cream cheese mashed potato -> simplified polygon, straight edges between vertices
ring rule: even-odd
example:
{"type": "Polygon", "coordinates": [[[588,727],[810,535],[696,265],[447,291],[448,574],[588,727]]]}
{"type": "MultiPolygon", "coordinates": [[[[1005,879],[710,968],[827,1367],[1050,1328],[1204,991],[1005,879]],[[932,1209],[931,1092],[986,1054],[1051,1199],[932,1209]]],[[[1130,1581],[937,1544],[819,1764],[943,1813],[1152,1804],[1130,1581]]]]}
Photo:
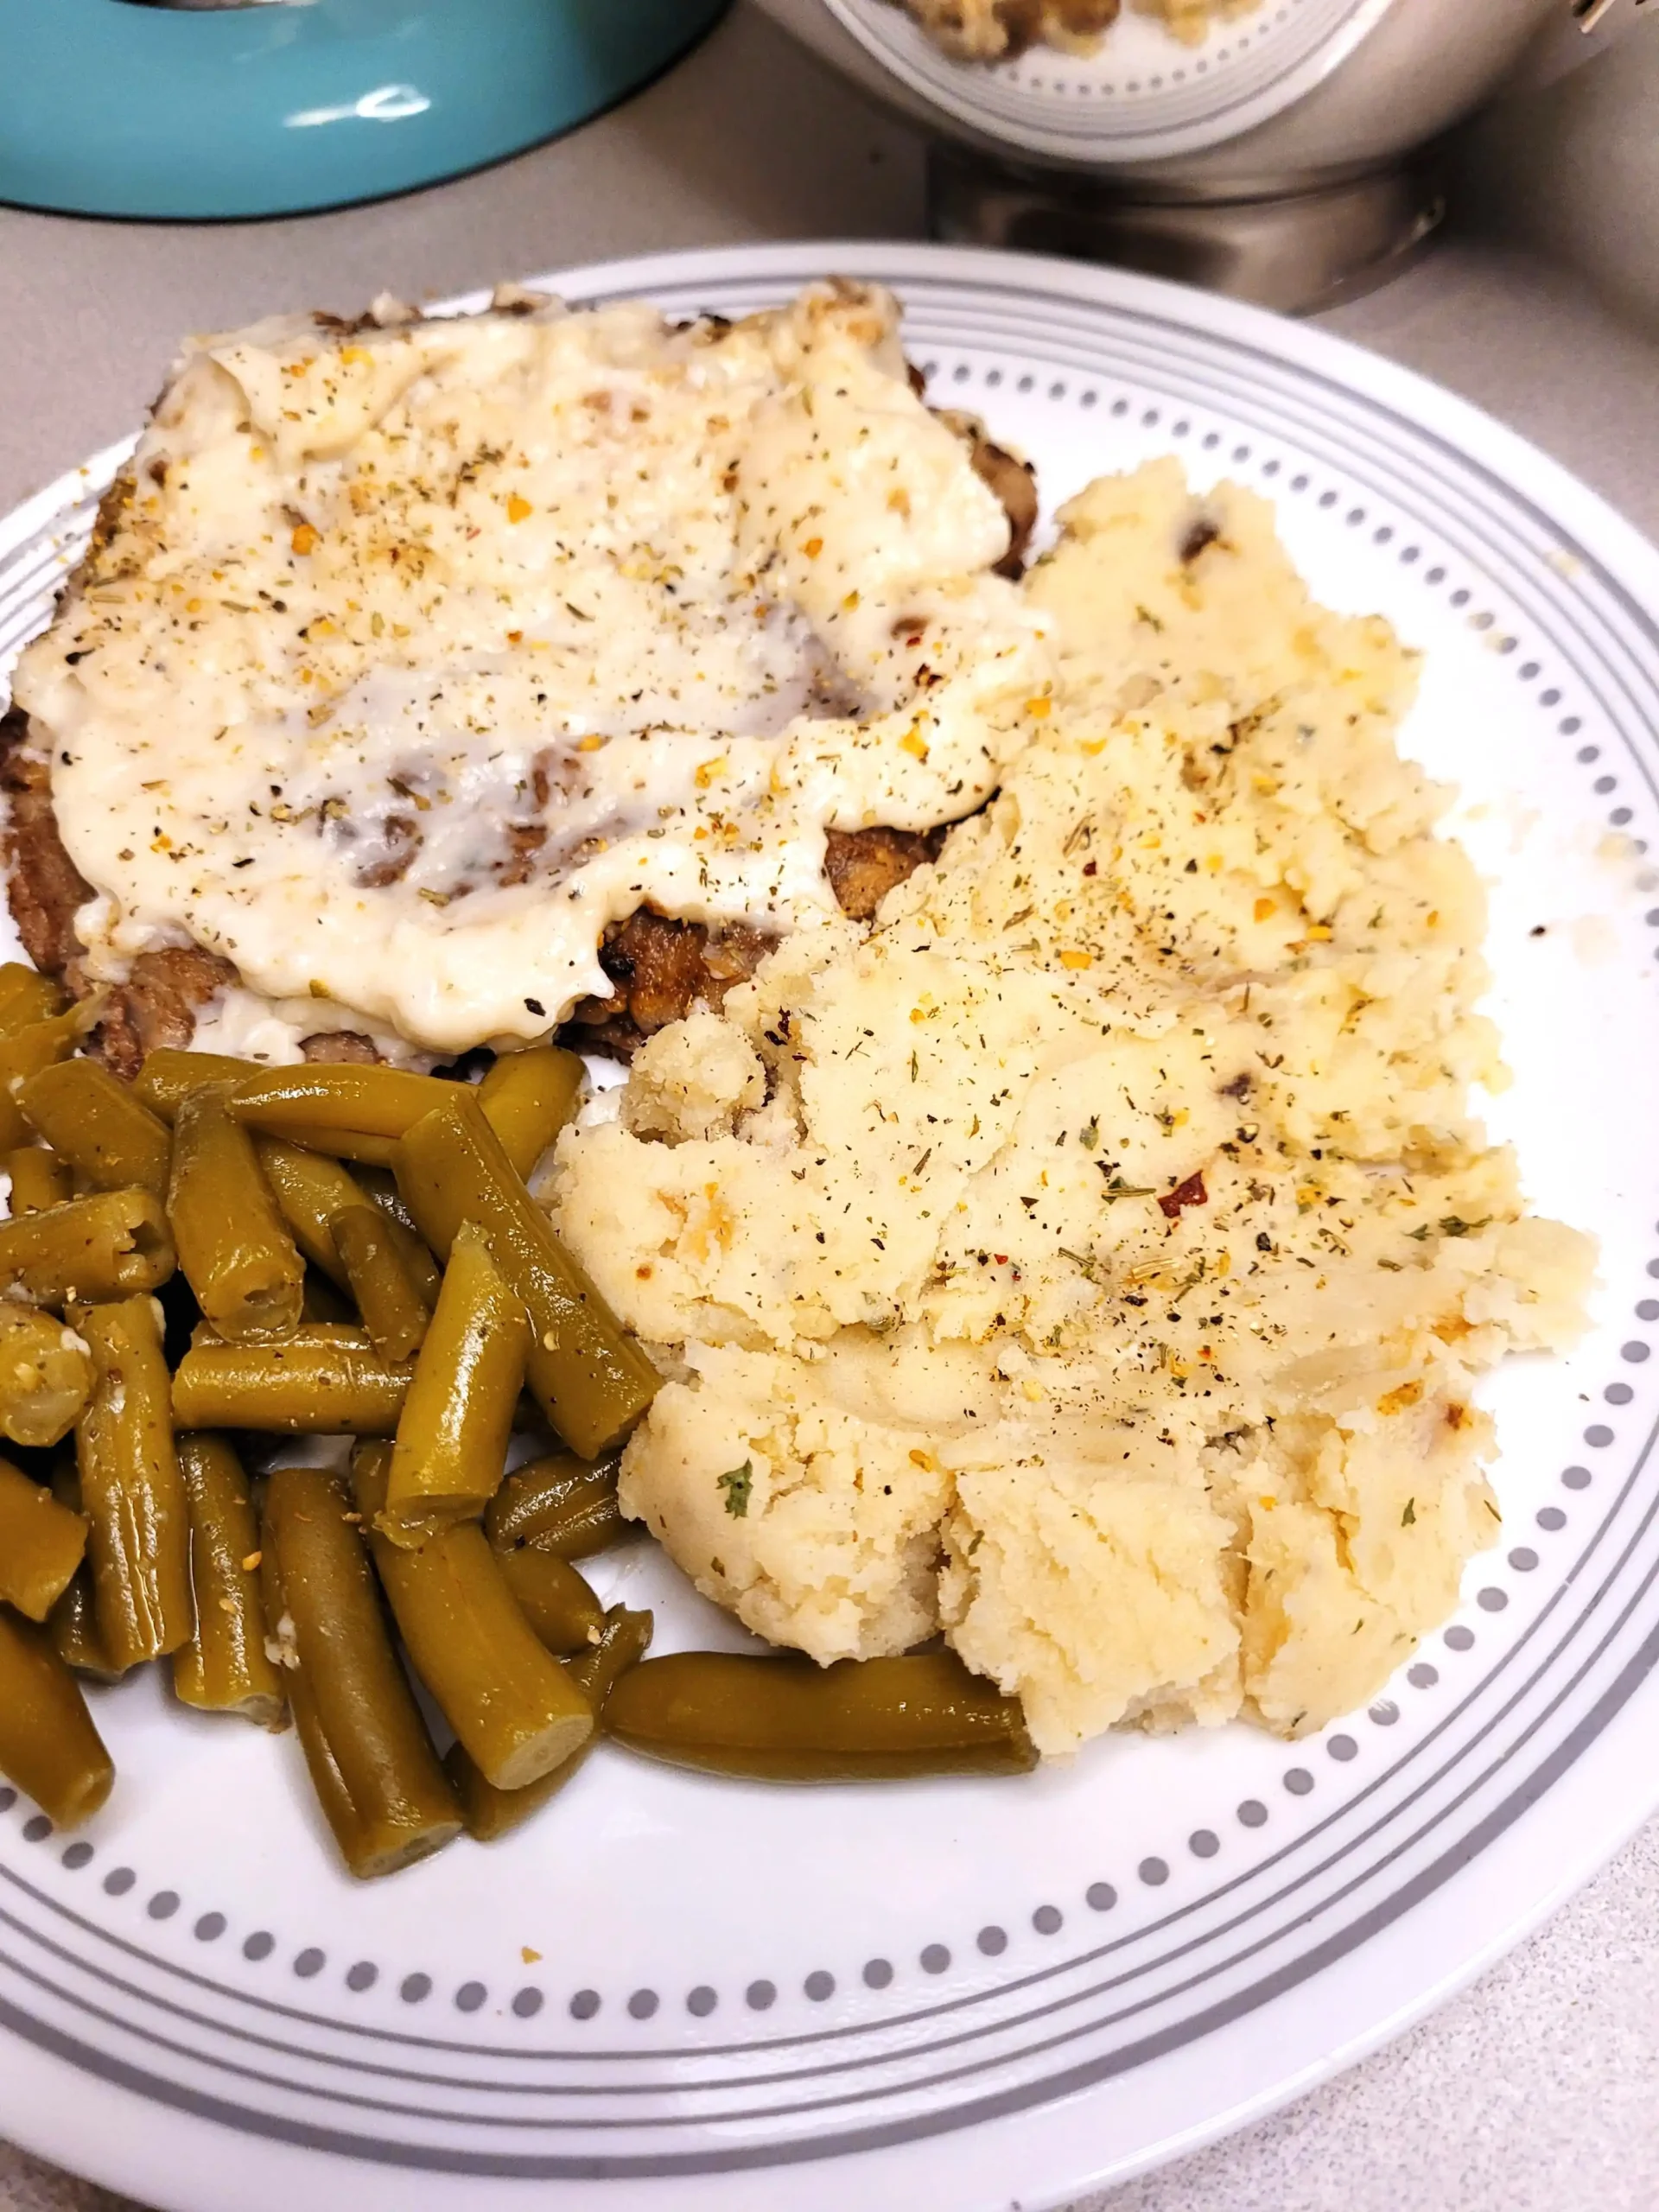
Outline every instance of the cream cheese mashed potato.
{"type": "Polygon", "coordinates": [[[1118,1722],[1217,1721],[1243,1710],[1292,1735],[1360,1704],[1455,1602],[1463,1564],[1497,1531],[1476,1378],[1511,1351],[1559,1346],[1577,1327],[1592,1255],[1578,1233],[1524,1212],[1515,1161],[1469,1118],[1470,1085],[1498,1077],[1495,1033],[1479,1014],[1484,897],[1468,858],[1433,829],[1446,798],[1395,747],[1415,667],[1387,624],[1321,612],[1287,563],[1262,502],[1227,488],[1199,508],[1173,462],[1094,486],[1065,512],[1061,544],[1026,587],[1061,657],[1052,705],[991,805],[889,899],[868,937],[843,924],[792,937],[723,1002],[651,1040],[622,1090],[563,1140],[552,1202],[557,1224],[619,1313],[658,1348],[670,1379],[626,1454],[622,1497],[703,1590],[767,1637],[828,1660],[898,1651],[940,1628],[969,1662],[1023,1698],[1036,1742],[1054,1755],[1118,1722]]]}
{"type": "Polygon", "coordinates": [[[52,797],[68,855],[98,894],[77,918],[91,976],[118,980],[141,951],[194,942],[232,962],[241,986],[198,1039],[290,1058],[305,1032],[355,1023],[389,1045],[440,1053],[544,1036],[580,998],[610,991],[596,953],[606,926],[647,904],[676,918],[779,929],[836,912],[822,864],[827,829],[928,829],[969,813],[989,794],[1049,668],[1041,617],[990,569],[1008,551],[1008,520],[960,442],[911,391],[886,293],[830,285],[747,321],[672,327],[641,304],[570,314],[554,302],[472,317],[346,326],[301,316],[198,342],[156,409],[112,527],[17,672],[16,696],[52,747],[52,797]]]}

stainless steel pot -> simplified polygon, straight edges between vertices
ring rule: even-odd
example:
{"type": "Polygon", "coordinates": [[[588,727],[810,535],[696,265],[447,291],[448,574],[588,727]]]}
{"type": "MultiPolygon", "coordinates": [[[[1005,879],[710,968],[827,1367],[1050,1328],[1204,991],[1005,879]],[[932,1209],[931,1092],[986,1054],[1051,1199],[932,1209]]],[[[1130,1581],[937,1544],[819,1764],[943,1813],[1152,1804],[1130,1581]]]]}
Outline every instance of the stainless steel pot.
{"type": "Polygon", "coordinates": [[[778,20],[873,92],[927,124],[941,145],[931,170],[934,229],[947,236],[1125,261],[1287,307],[1306,307],[1381,280],[1437,223],[1442,202],[1425,147],[1499,91],[1560,72],[1659,16],[1659,0],[1270,0],[1195,55],[1165,40],[1166,60],[1147,60],[1154,27],[1127,17],[1108,35],[1098,59],[1084,64],[1031,53],[1014,66],[948,62],[887,0],[760,0],[778,20]],[[1139,62],[1114,58],[1118,40],[1139,62]]]}

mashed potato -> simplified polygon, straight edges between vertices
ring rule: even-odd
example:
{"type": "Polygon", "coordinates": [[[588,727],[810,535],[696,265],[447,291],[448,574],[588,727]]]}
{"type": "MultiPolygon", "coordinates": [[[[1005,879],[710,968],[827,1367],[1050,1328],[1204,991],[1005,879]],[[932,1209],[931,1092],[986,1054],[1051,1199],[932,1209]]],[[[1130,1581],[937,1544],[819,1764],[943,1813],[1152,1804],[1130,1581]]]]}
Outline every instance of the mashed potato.
{"type": "Polygon", "coordinates": [[[1455,1603],[1463,1563],[1497,1530],[1474,1381],[1510,1351],[1559,1345],[1575,1328],[1592,1254],[1575,1231],[1524,1214],[1514,1160],[1468,1118],[1469,1086],[1498,1075],[1495,1033],[1481,1016],[1483,893],[1466,856],[1433,830],[1446,798],[1395,747],[1415,667],[1387,623],[1321,612],[1287,562],[1263,503],[1225,487],[1200,506],[1173,462],[1092,486],[1064,513],[1061,543],[1026,586],[1055,643],[1052,676],[1025,704],[1028,741],[993,804],[887,901],[872,931],[842,922],[797,932],[723,1006],[664,1031],[639,1054],[627,1086],[563,1141],[552,1199],[560,1230],[671,1376],[625,1459],[623,1497],[704,1592],[766,1637],[823,1660],[901,1651],[939,1628],[970,1665],[1022,1697],[1039,1746],[1054,1755],[1119,1722],[1217,1721],[1243,1711],[1292,1735],[1361,1703],[1455,1603]]]}

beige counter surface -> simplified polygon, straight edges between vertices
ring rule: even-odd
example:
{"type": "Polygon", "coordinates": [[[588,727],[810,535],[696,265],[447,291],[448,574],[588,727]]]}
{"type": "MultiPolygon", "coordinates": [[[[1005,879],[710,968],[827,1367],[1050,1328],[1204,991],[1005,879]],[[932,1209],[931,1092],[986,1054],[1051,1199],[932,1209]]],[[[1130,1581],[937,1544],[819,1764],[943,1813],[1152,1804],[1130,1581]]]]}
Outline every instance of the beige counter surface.
{"type": "MultiPolygon", "coordinates": [[[[922,227],[922,151],[917,138],[826,77],[760,18],[740,10],[690,60],[639,99],[556,144],[463,181],[374,207],[273,224],[185,229],[73,221],[0,210],[0,290],[8,338],[0,353],[0,510],[136,425],[182,331],[230,326],[285,304],[353,308],[386,287],[417,299],[553,266],[626,253],[755,239],[918,236],[922,227]]],[[[1511,1960],[1403,2041],[1244,2136],[1092,2202],[1088,2212],[1650,2212],[1659,2202],[1659,1827],[1652,1828],[1511,1960]]],[[[1659,334],[1637,327],[1642,288],[1624,286],[1622,311],[1518,239],[1457,235],[1391,288],[1327,316],[1328,326],[1442,381],[1524,431],[1659,537],[1659,334]]],[[[0,2145],[0,2206],[6,2212],[92,2212],[119,2202],[0,2145]]]]}

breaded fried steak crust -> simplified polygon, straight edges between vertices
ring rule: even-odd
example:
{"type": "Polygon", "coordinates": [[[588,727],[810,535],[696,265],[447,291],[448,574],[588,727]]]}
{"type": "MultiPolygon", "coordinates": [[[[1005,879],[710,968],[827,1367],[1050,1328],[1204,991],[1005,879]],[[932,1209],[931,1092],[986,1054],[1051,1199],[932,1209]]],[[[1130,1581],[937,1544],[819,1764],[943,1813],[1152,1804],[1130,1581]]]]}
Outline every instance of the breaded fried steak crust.
{"type": "MultiPolygon", "coordinates": [[[[517,299],[482,316],[425,321],[388,308],[364,327],[308,315],[196,344],[165,392],[50,630],[23,658],[8,768],[11,898],[31,950],[82,988],[111,989],[104,1049],[117,1063],[163,1039],[289,1059],[331,1036],[391,1057],[440,1056],[544,1038],[573,1014],[635,1025],[641,913],[674,927],[675,1010],[753,965],[756,941],[873,906],[923,856],[928,835],[985,802],[1050,680],[1045,626],[1008,582],[1036,512],[1029,473],[971,422],[933,415],[912,390],[887,295],[847,285],[813,288],[786,309],[671,328],[644,306],[578,313],[517,299]]],[[[642,922],[647,967],[664,965],[670,934],[642,922]]]]}

